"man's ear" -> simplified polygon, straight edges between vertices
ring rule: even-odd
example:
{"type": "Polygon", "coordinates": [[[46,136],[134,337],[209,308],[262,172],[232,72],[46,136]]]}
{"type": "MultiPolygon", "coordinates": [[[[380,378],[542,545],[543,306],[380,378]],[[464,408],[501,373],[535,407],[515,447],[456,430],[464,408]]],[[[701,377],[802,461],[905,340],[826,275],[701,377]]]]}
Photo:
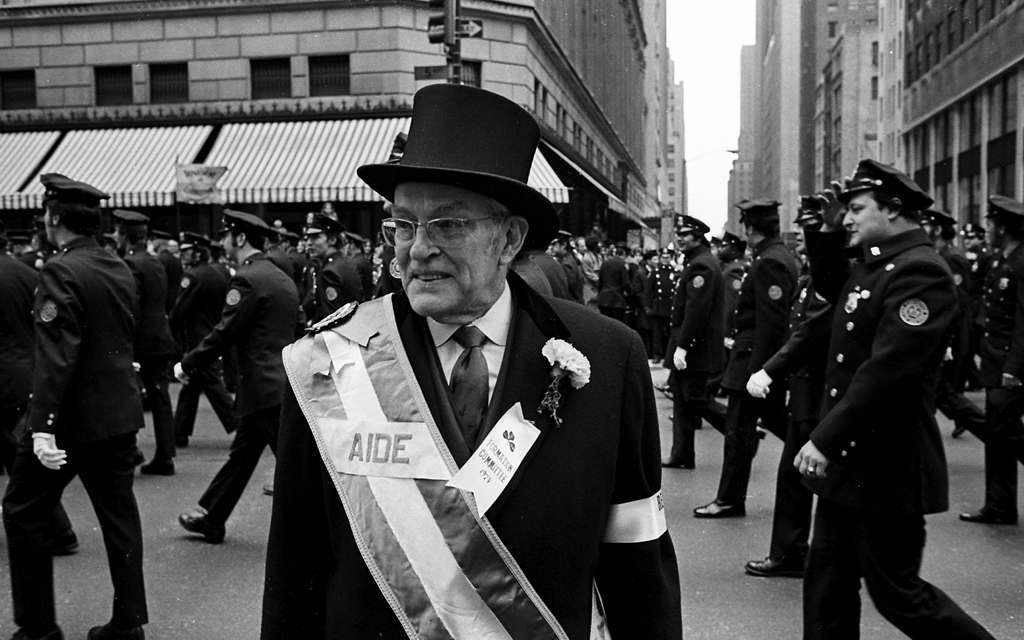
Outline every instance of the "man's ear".
{"type": "Polygon", "coordinates": [[[234,242],[235,246],[239,248],[244,247],[247,243],[247,236],[245,232],[239,232],[234,235],[234,242]]]}
{"type": "Polygon", "coordinates": [[[525,241],[529,228],[529,224],[525,218],[514,215],[507,218],[505,222],[505,231],[500,240],[502,244],[500,248],[499,259],[499,264],[504,265],[510,264],[520,251],[525,241]]]}
{"type": "Polygon", "coordinates": [[[894,219],[902,213],[903,207],[901,199],[897,197],[895,197],[890,200],[891,205],[889,208],[887,217],[891,221],[896,220],[894,219]]]}

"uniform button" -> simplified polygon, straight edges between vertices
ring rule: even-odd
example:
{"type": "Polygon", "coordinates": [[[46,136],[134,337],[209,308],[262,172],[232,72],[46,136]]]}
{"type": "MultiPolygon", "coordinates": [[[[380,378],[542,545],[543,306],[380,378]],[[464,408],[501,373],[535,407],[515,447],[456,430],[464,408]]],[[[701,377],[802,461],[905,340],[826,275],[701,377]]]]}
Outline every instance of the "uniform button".
{"type": "Polygon", "coordinates": [[[845,457],[849,454],[848,453],[846,450],[842,450],[841,452],[841,456],[844,457],[845,457]]]}
{"type": "Polygon", "coordinates": [[[850,449],[851,448],[853,448],[856,446],[856,442],[855,441],[851,441],[849,444],[850,449]]]}
{"type": "Polygon", "coordinates": [[[844,361],[844,354],[840,353],[841,354],[837,354],[836,358],[836,362],[841,363],[844,361]]]}
{"type": "Polygon", "coordinates": [[[851,321],[846,323],[845,327],[847,331],[852,331],[854,327],[854,323],[851,321]]]}
{"type": "Polygon", "coordinates": [[[837,397],[838,391],[836,388],[831,388],[829,392],[829,396],[833,398],[837,397]]]}

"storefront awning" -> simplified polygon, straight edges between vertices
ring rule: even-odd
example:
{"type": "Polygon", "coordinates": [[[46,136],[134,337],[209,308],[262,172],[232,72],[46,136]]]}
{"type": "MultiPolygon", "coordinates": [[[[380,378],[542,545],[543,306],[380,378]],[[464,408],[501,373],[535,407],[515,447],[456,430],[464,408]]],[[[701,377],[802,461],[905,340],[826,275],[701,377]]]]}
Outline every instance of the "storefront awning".
{"type": "MultiPolygon", "coordinates": [[[[381,198],[360,180],[355,170],[361,165],[387,161],[397,134],[409,130],[410,117],[316,121],[255,123],[225,125],[204,164],[229,168],[218,184],[228,203],[313,202],[325,201],[348,202],[377,202],[381,198]]],[[[544,158],[537,153],[528,182],[556,204],[568,202],[568,190],[544,158]]]]}
{"type": "Polygon", "coordinates": [[[607,196],[609,209],[631,219],[642,227],[646,227],[641,218],[631,213],[625,202],[615,195],[595,178],[577,164],[556,148],[548,143],[544,142],[545,148],[552,152],[561,160],[587,180],[598,190],[602,193],[607,196]]]}
{"type": "Polygon", "coordinates": [[[61,134],[56,131],[38,131],[34,132],[13,132],[0,134],[0,209],[29,208],[17,206],[23,197],[19,192],[20,187],[32,177],[32,173],[52,147],[61,134]]]}
{"type": "MultiPolygon", "coordinates": [[[[118,129],[77,130],[68,132],[57,148],[37,173],[59,173],[94,186],[112,195],[103,205],[111,207],[171,206],[174,202],[175,180],[175,165],[179,162],[192,162],[212,130],[212,126],[192,126],[188,127],[161,127],[118,129]]],[[[35,208],[41,206],[40,198],[44,190],[36,175],[20,193],[22,208],[35,208]]]]}

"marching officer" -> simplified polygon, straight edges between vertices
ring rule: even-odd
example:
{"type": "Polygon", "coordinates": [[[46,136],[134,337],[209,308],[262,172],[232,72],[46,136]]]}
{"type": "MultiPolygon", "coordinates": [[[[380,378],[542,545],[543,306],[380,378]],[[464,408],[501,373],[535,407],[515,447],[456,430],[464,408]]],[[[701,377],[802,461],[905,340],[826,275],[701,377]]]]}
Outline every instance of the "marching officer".
{"type": "MultiPolygon", "coordinates": [[[[777,473],[770,548],[768,557],[746,563],[745,573],[761,577],[802,577],[810,533],[813,494],[802,484],[802,477],[793,466],[792,461],[818,422],[832,317],[832,305],[816,292],[809,274],[802,274],[798,281],[798,292],[791,308],[789,325],[790,335],[784,346],[768,360],[762,369],[751,376],[747,383],[748,393],[754,397],[765,397],[773,380],[789,377],[789,422],[777,473]]],[[[794,222],[804,230],[819,230],[823,223],[822,204],[818,196],[801,196],[801,208],[794,222]]]]}
{"type": "Polygon", "coordinates": [[[971,306],[971,321],[969,325],[969,352],[966,364],[966,384],[969,389],[979,388],[979,372],[975,363],[975,356],[981,356],[980,345],[984,321],[982,314],[984,282],[992,259],[992,252],[986,244],[986,230],[983,226],[967,222],[962,229],[965,250],[964,254],[968,261],[970,270],[968,284],[971,306]]]}
{"type": "Polygon", "coordinates": [[[672,252],[666,248],[651,258],[651,271],[645,282],[645,298],[647,306],[646,311],[651,327],[652,358],[661,359],[668,354],[667,343],[670,336],[671,319],[676,283],[676,273],[672,263],[672,252]]]}
{"type": "Polygon", "coordinates": [[[718,518],[745,515],[745,500],[752,461],[757,448],[757,424],[759,418],[764,428],[784,441],[786,427],[785,382],[781,381],[765,398],[754,398],[746,392],[746,383],[751,374],[761,369],[765,363],[785,342],[788,329],[789,306],[795,292],[800,268],[796,259],[779,236],[778,202],[770,199],[745,200],[737,205],[741,211],[740,221],[753,248],[754,256],[748,276],[743,279],[736,308],[734,342],[721,384],[729,396],[725,427],[724,458],[718,491],[714,501],[694,509],[694,516],[700,518],[718,518]]]}
{"type": "Polygon", "coordinates": [[[746,253],[747,243],[731,232],[724,232],[718,254],[718,258],[721,263],[724,282],[724,304],[723,308],[724,328],[724,336],[731,339],[735,329],[735,312],[740,290],[749,266],[746,259],[746,253]]]}
{"type": "Polygon", "coordinates": [[[668,459],[661,466],[689,469],[695,469],[694,430],[700,426],[701,418],[706,419],[719,431],[723,430],[725,416],[713,408],[718,406],[709,395],[708,379],[724,367],[722,325],[707,319],[720,317],[723,300],[723,284],[720,266],[710,251],[706,235],[711,229],[700,220],[688,215],[680,216],[676,231],[677,245],[687,258],[675,291],[671,313],[671,331],[664,366],[675,371],[671,378],[673,401],[673,442],[668,459]]]}
{"type": "Polygon", "coordinates": [[[139,376],[144,387],[152,415],[156,447],[151,461],[140,467],[140,473],[154,475],[174,475],[175,438],[172,408],[168,389],[171,365],[177,348],[171,333],[164,305],[167,299],[174,297],[168,294],[167,273],[159,260],[146,252],[149,218],[138,212],[115,209],[113,215],[117,244],[136,281],[137,301],[136,331],[134,353],[139,366],[139,376]]]}
{"type": "Polygon", "coordinates": [[[311,274],[311,283],[302,305],[309,325],[314,324],[348,302],[363,300],[364,280],[353,263],[347,260],[342,250],[346,243],[344,238],[345,228],[340,222],[323,214],[316,214],[311,224],[306,227],[307,250],[314,263],[311,274]]]}
{"type": "MultiPolygon", "coordinates": [[[[179,338],[181,348],[186,353],[196,348],[220,321],[222,304],[228,291],[228,279],[210,263],[210,241],[204,236],[191,232],[183,232],[181,250],[183,262],[188,268],[180,284],[180,292],[170,316],[170,322],[179,338]]],[[[193,432],[200,394],[205,394],[226,432],[232,433],[238,424],[233,409],[233,401],[224,384],[220,362],[215,360],[206,365],[195,368],[187,383],[181,386],[174,415],[174,425],[176,446],[186,447],[193,432]]]]}
{"type": "Polygon", "coordinates": [[[1024,410],[1024,327],[1018,322],[1020,309],[1024,303],[1024,205],[1009,198],[997,195],[989,197],[989,209],[986,221],[993,246],[998,252],[992,256],[984,284],[983,312],[985,321],[981,342],[981,364],[979,380],[986,393],[987,434],[985,440],[985,498],[983,507],[975,512],[959,514],[962,521],[989,524],[1014,524],[1018,523],[1017,463],[1024,464],[1024,426],[1020,423],[1024,410]]]}
{"type": "Polygon", "coordinates": [[[971,359],[969,340],[973,320],[969,286],[971,274],[969,260],[953,246],[952,241],[956,236],[956,223],[952,216],[930,207],[922,215],[922,226],[929,235],[938,254],[945,260],[953,275],[957,296],[957,315],[950,329],[947,352],[943,361],[936,398],[936,406],[946,417],[954,422],[952,437],[957,438],[967,430],[983,441],[986,437],[986,422],[984,413],[963,395],[963,391],[969,359],[971,359]]]}
{"type": "MultiPolygon", "coordinates": [[[[150,233],[150,237],[153,242],[156,257],[164,267],[168,284],[180,282],[184,270],[180,258],[171,250],[170,243],[174,240],[174,236],[166,231],[153,229],[150,233]]],[[[168,287],[166,301],[166,312],[169,313],[175,302],[178,292],[175,287],[168,287]]]]}
{"type": "Polygon", "coordinates": [[[136,282],[126,263],[99,247],[93,237],[100,224],[99,202],[108,194],[58,174],[43,174],[44,223],[48,239],[59,247],[59,254],[43,266],[34,304],[36,357],[32,374],[32,390],[26,421],[28,432],[17,449],[3,503],[17,638],[58,640],[64,636],[56,623],[51,548],[51,520],[64,488],[77,475],[85,486],[102,530],[114,592],[111,622],[88,631],[89,640],[124,639],[141,640],[147,616],[142,557],[142,533],[138,507],[132,490],[136,432],[143,424],[142,406],[132,364],[135,329],[136,282]]]}
{"type": "Polygon", "coordinates": [[[299,306],[297,288],[290,278],[268,260],[262,250],[273,229],[256,215],[225,209],[223,245],[229,256],[240,265],[230,281],[220,321],[204,339],[175,365],[175,374],[183,384],[189,384],[191,377],[209,366],[229,348],[236,347],[240,377],[236,403],[239,420],[228,458],[200,499],[198,507],[179,516],[179,524],[188,531],[200,534],[210,543],[220,543],[225,535],[225,523],[245,488],[266,445],[276,452],[276,447],[281,400],[286,382],[280,351],[292,341],[299,306]]]}
{"type": "Polygon", "coordinates": [[[804,640],[855,638],[859,632],[861,578],[880,613],[903,633],[917,639],[993,638],[944,593],[919,577],[925,537],[925,515],[948,509],[947,469],[941,438],[934,416],[935,385],[949,327],[957,312],[952,274],[919,225],[919,213],[933,201],[905,174],[873,160],[863,160],[838,198],[847,206],[843,219],[850,245],[862,255],[852,268],[842,248],[847,239],[842,232],[806,233],[814,285],[820,294],[835,305],[825,380],[826,391],[820,421],[793,462],[818,497],[804,582],[804,640]]]}

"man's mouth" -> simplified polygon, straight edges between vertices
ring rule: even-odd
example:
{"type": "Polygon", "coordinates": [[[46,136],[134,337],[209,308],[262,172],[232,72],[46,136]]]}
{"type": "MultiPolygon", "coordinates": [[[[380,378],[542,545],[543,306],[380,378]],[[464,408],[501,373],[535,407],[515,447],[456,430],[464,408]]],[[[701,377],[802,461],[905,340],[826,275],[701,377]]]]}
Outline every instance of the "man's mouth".
{"type": "Polygon", "coordinates": [[[451,277],[448,275],[443,273],[429,272],[413,273],[413,279],[423,282],[430,283],[451,277]]]}

